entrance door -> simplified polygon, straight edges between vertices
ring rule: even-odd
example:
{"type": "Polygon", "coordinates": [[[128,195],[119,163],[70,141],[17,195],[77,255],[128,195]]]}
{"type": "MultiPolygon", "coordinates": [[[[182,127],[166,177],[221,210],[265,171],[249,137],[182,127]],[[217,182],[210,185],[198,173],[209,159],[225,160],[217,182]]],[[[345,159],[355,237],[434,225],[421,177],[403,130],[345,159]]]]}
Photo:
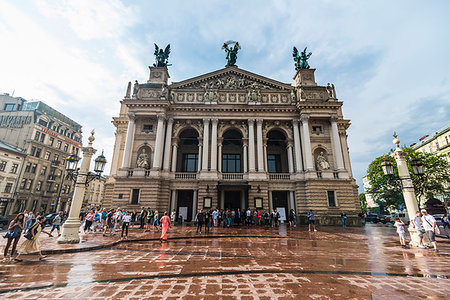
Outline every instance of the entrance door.
{"type": "Polygon", "coordinates": [[[232,209],[236,210],[239,208],[241,208],[241,191],[224,191],[224,208],[227,209],[232,209]]]}
{"type": "Polygon", "coordinates": [[[286,221],[289,215],[288,206],[288,191],[272,191],[273,208],[271,209],[277,209],[277,210],[280,214],[281,218],[279,220],[286,221]]]}
{"type": "Polygon", "coordinates": [[[184,219],[186,218],[184,221],[190,221],[192,220],[193,200],[193,190],[178,190],[177,193],[178,193],[177,198],[177,218],[180,214],[184,215],[184,219]],[[187,214],[187,218],[186,217],[185,214],[187,214]]]}

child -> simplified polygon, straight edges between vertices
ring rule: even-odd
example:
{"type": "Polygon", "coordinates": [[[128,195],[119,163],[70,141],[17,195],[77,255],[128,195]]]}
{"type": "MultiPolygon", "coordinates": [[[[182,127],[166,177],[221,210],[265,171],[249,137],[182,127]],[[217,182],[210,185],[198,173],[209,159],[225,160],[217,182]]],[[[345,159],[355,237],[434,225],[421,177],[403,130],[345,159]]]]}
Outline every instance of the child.
{"type": "Polygon", "coordinates": [[[397,227],[397,232],[399,236],[401,245],[402,248],[407,249],[409,248],[406,245],[405,230],[404,226],[406,225],[400,220],[401,219],[397,217],[395,220],[394,226],[397,227]]]}

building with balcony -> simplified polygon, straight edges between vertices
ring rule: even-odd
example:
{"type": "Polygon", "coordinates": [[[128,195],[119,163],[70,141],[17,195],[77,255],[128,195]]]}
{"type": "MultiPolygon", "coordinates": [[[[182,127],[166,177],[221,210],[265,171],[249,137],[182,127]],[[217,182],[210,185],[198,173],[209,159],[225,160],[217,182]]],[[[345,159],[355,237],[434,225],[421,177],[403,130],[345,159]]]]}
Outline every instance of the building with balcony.
{"type": "Polygon", "coordinates": [[[65,158],[73,152],[78,152],[81,145],[81,126],[66,116],[40,101],[33,101],[29,102],[22,98],[10,96],[4,93],[0,98],[0,140],[20,149],[26,154],[19,176],[19,181],[12,201],[8,207],[7,214],[14,214],[24,210],[30,210],[36,212],[44,213],[56,210],[56,204],[60,210],[68,210],[70,198],[72,182],[65,179],[65,158]]]}
{"type": "Polygon", "coordinates": [[[321,224],[338,224],[342,210],[349,216],[349,222],[357,223],[356,216],[360,209],[356,183],[353,178],[347,142],[347,130],[351,121],[344,119],[341,108],[344,102],[337,100],[334,85],[321,86],[316,83],[313,69],[300,69],[294,76],[295,84],[284,83],[232,66],[228,66],[222,69],[179,82],[168,83],[169,74],[166,67],[150,67],[149,80],[145,83],[135,83],[134,88],[129,84],[118,115],[112,121],[116,129],[114,151],[109,179],[106,184],[105,206],[137,209],[143,206],[163,211],[174,209],[187,220],[192,220],[197,210],[215,208],[272,210],[277,209],[287,216],[289,209],[294,209],[302,222],[306,220],[306,212],[313,208],[321,224]]]}
{"type": "Polygon", "coordinates": [[[105,183],[108,177],[102,176],[100,178],[96,178],[92,180],[86,188],[83,200],[82,209],[91,208],[98,208],[103,206],[103,202],[105,189],[105,183]]]}

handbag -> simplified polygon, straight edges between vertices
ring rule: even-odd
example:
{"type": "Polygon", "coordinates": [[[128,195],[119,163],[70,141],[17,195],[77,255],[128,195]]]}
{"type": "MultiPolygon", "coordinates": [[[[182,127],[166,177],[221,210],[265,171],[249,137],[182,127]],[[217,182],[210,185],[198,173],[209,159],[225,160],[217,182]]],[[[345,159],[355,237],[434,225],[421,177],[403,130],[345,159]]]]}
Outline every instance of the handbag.
{"type": "Polygon", "coordinates": [[[35,225],[27,230],[27,231],[24,235],[25,238],[31,240],[33,237],[32,230],[36,231],[34,232],[36,235],[37,231],[37,226],[35,226],[40,224],[37,224],[35,225]]]}
{"type": "Polygon", "coordinates": [[[13,231],[9,231],[3,235],[3,238],[9,238],[14,239],[20,237],[20,232],[13,231]]]}
{"type": "MultiPolygon", "coordinates": [[[[441,233],[440,232],[437,222],[436,221],[436,225],[434,233],[437,235],[441,233]]],[[[424,218],[427,223],[432,227],[433,227],[431,223],[430,225],[430,223],[426,218],[426,217],[424,218]]]]}

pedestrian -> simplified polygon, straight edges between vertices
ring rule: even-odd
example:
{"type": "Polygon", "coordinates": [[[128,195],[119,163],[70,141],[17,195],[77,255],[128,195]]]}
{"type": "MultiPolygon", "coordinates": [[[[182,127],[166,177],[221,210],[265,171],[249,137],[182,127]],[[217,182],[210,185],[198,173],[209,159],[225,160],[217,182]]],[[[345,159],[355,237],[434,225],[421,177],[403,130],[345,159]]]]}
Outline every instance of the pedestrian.
{"type": "MultiPolygon", "coordinates": [[[[200,230],[200,234],[202,229],[204,216],[202,210],[200,210],[197,214],[195,218],[195,222],[197,223],[197,229],[196,233],[199,233],[200,230]]],[[[225,225],[225,222],[224,223],[225,225]]]]}
{"type": "Polygon", "coordinates": [[[142,207],[139,217],[140,225],[139,229],[144,229],[146,217],[147,215],[147,210],[146,212],[145,207],[142,207]]]}
{"type": "Polygon", "coordinates": [[[227,220],[227,227],[230,228],[232,227],[232,213],[230,209],[228,209],[226,214],[227,220]]]}
{"type": "Polygon", "coordinates": [[[264,222],[265,226],[269,226],[270,217],[268,212],[266,212],[268,211],[264,212],[264,222]]]}
{"type": "Polygon", "coordinates": [[[94,232],[96,232],[98,227],[99,227],[101,219],[101,216],[100,209],[99,209],[95,211],[93,222],[93,228],[94,232]]]}
{"type": "Polygon", "coordinates": [[[131,216],[129,213],[129,211],[126,211],[125,214],[122,219],[122,224],[121,239],[123,239],[124,237],[124,233],[125,231],[125,239],[128,239],[128,232],[131,220],[131,216]]]}
{"type": "Polygon", "coordinates": [[[59,237],[61,235],[60,232],[60,228],[62,220],[63,214],[63,213],[64,212],[60,211],[57,216],[56,215],[52,222],[52,228],[50,232],[50,237],[53,237],[52,232],[56,229],[59,237]]]}
{"type": "Polygon", "coordinates": [[[404,229],[405,224],[397,217],[395,220],[394,226],[397,228],[397,233],[398,233],[401,245],[402,248],[407,249],[409,248],[406,245],[405,228],[404,229]]]}
{"type": "Polygon", "coordinates": [[[176,215],[176,211],[174,208],[171,213],[170,220],[172,224],[175,224],[176,215]]]}
{"type": "Polygon", "coordinates": [[[307,213],[309,224],[309,232],[311,232],[311,225],[313,226],[314,232],[317,232],[315,225],[315,221],[314,214],[312,210],[311,210],[307,213]]]}
{"type": "Polygon", "coordinates": [[[425,209],[422,209],[421,212],[423,216],[422,217],[422,223],[426,233],[436,252],[438,252],[437,244],[435,238],[436,234],[439,229],[437,228],[437,224],[435,218],[431,215],[429,215],[425,209]]]}
{"type": "Polygon", "coordinates": [[[93,210],[90,210],[86,216],[85,221],[84,232],[85,234],[87,230],[88,234],[91,230],[91,225],[93,224],[94,216],[93,210]]]}
{"type": "Polygon", "coordinates": [[[210,226],[211,214],[209,211],[206,211],[204,215],[205,231],[205,232],[209,233],[210,226]]]}
{"type": "Polygon", "coordinates": [[[294,226],[294,211],[292,208],[289,213],[289,224],[290,228],[293,228],[294,226]]]}
{"type": "Polygon", "coordinates": [[[8,250],[12,243],[12,246],[11,253],[9,259],[11,259],[12,258],[14,254],[19,240],[21,236],[21,233],[24,227],[24,214],[20,213],[10,222],[7,233],[2,236],[7,239],[7,242],[4,249],[4,260],[8,260],[8,250]]]}
{"type": "Polygon", "coordinates": [[[32,226],[34,223],[35,219],[35,215],[30,211],[27,215],[25,219],[24,219],[25,221],[24,232],[26,232],[28,228],[32,226]]]}
{"type": "Polygon", "coordinates": [[[151,228],[151,227],[153,224],[154,220],[155,212],[149,208],[147,208],[147,230],[146,228],[145,232],[150,232],[151,228]]]}
{"type": "Polygon", "coordinates": [[[106,236],[106,233],[109,228],[109,231],[110,235],[114,235],[113,231],[114,229],[114,220],[113,216],[114,212],[114,209],[111,209],[107,215],[106,220],[106,225],[104,229],[103,236],[106,236]]]}
{"type": "Polygon", "coordinates": [[[137,214],[136,210],[133,210],[132,214],[131,215],[130,222],[130,226],[132,229],[134,224],[135,225],[137,214]]]}
{"type": "Polygon", "coordinates": [[[421,215],[420,211],[417,211],[416,214],[412,220],[411,219],[412,228],[417,231],[417,232],[419,236],[419,248],[423,248],[421,249],[427,248],[423,243],[423,235],[421,223],[421,215]]]}
{"type": "Polygon", "coordinates": [[[358,215],[359,219],[360,217],[361,223],[364,227],[365,226],[366,220],[366,215],[362,209],[361,211],[358,215]]]}
{"type": "Polygon", "coordinates": [[[158,211],[155,211],[154,216],[153,225],[155,229],[156,227],[156,229],[158,233],[160,231],[159,224],[160,226],[159,221],[159,215],[158,211]]]}
{"type": "Polygon", "coordinates": [[[36,223],[30,227],[29,231],[25,235],[26,240],[22,243],[18,249],[18,255],[15,259],[15,261],[19,262],[23,261],[20,258],[22,254],[29,254],[38,252],[39,260],[43,260],[46,256],[43,256],[41,252],[41,245],[39,240],[39,236],[41,232],[45,232],[49,235],[51,234],[43,229],[43,222],[45,221],[45,217],[40,216],[36,218],[36,223]]]}
{"type": "Polygon", "coordinates": [[[344,229],[346,226],[346,222],[347,218],[346,213],[342,211],[341,215],[342,225],[344,229]]]}
{"type": "Polygon", "coordinates": [[[166,212],[165,210],[164,215],[160,220],[161,226],[161,238],[160,236],[161,242],[163,242],[167,241],[167,232],[170,227],[171,229],[171,221],[169,217],[167,211],[166,212]]]}
{"type": "Polygon", "coordinates": [[[101,223],[103,231],[105,229],[107,224],[106,223],[107,216],[108,212],[107,212],[106,208],[103,208],[102,212],[101,213],[101,223]]]}
{"type": "Polygon", "coordinates": [[[277,210],[276,208],[274,211],[274,226],[277,227],[279,226],[280,219],[280,215],[278,211],[277,210]]]}
{"type": "Polygon", "coordinates": [[[247,208],[246,215],[246,219],[247,227],[249,227],[250,226],[252,221],[251,220],[251,212],[249,208],[247,208]]]}
{"type": "Polygon", "coordinates": [[[212,213],[213,222],[213,226],[216,227],[218,226],[218,209],[215,209],[212,213]]]}

